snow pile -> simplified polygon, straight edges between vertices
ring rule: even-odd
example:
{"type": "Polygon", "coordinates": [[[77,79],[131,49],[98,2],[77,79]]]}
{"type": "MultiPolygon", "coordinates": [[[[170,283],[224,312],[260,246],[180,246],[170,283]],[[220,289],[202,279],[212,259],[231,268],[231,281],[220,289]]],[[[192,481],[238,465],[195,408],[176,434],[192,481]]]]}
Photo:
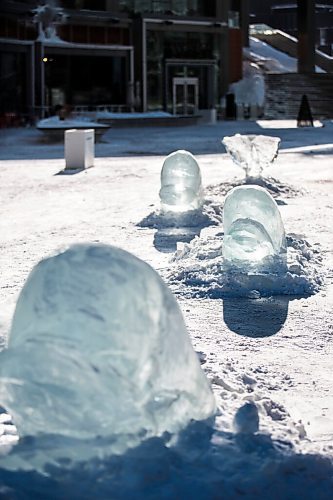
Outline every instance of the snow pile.
{"type": "MultiPolygon", "coordinates": [[[[89,461],[77,462],[70,467],[62,461],[49,465],[44,472],[0,469],[0,493],[9,498],[30,498],[32,494],[48,499],[52,491],[52,499],[70,498],[74,500],[93,498],[100,500],[107,498],[134,498],[138,500],[152,500],[190,497],[200,500],[215,498],[254,500],[260,498],[270,498],[277,500],[284,498],[320,499],[327,500],[333,497],[333,467],[330,458],[313,453],[302,422],[293,420],[284,406],[274,401],[267,393],[267,386],[288,390],[294,382],[284,371],[268,374],[266,365],[256,364],[250,371],[241,360],[225,357],[218,370],[214,357],[199,353],[211,383],[220,410],[211,426],[201,422],[192,423],[180,432],[177,440],[170,444],[167,436],[147,439],[138,446],[121,455],[109,455],[89,461]]],[[[54,445],[54,440],[37,437],[33,439],[21,440],[16,449],[17,456],[23,458],[30,456],[32,446],[39,447],[39,452],[47,455],[50,446],[54,445]]],[[[78,445],[69,441],[69,445],[78,445]]]]}
{"type": "Polygon", "coordinates": [[[154,211],[137,224],[137,226],[142,227],[159,229],[170,228],[196,228],[201,229],[208,226],[218,225],[222,223],[222,208],[220,204],[207,199],[201,208],[195,210],[191,210],[179,213],[170,211],[158,210],[154,211]]]}
{"type": "MultiPolygon", "coordinates": [[[[224,429],[218,416],[214,428],[200,423],[193,423],[181,432],[176,443],[169,446],[166,438],[151,438],[122,455],[114,455],[88,462],[82,461],[69,469],[62,461],[53,465],[49,464],[46,472],[0,470],[0,493],[5,498],[45,498],[82,500],[92,498],[99,500],[110,498],[145,500],[184,498],[188,497],[203,500],[214,498],[236,499],[243,498],[249,500],[269,498],[276,500],[283,498],[301,498],[305,500],[320,499],[327,500],[333,497],[332,461],[317,454],[300,452],[298,443],[305,441],[300,424],[293,423],[284,408],[268,398],[258,401],[256,396],[246,392],[246,385],[224,388],[227,384],[221,379],[212,382],[224,394],[228,393],[231,400],[240,397],[243,401],[234,414],[234,429],[229,431],[224,429]],[[270,428],[274,425],[280,429],[279,439],[273,439],[265,430],[265,421],[270,421],[270,428]]],[[[32,443],[22,441],[18,446],[21,456],[27,455],[32,443]]],[[[41,448],[49,443],[39,438],[35,441],[41,448]]]]}
{"type": "Polygon", "coordinates": [[[175,116],[167,112],[161,111],[148,112],[144,113],[136,112],[129,113],[123,112],[114,112],[108,111],[106,105],[105,110],[99,110],[95,112],[91,112],[97,120],[102,119],[126,119],[159,118],[171,117],[175,116]]]}
{"type": "Polygon", "coordinates": [[[257,298],[275,295],[307,296],[317,292],[322,284],[323,276],[320,270],[321,257],[319,251],[313,247],[305,240],[292,235],[287,236],[287,272],[280,259],[273,256],[266,257],[262,262],[262,266],[250,263],[247,272],[225,262],[222,256],[223,238],[223,232],[203,239],[196,237],[191,243],[180,244],[172,259],[172,263],[168,270],[167,278],[171,285],[178,290],[180,286],[187,297],[208,297],[212,298],[239,297],[257,298]]]}
{"type": "Polygon", "coordinates": [[[203,228],[211,226],[221,225],[222,221],[222,208],[220,202],[215,203],[211,201],[206,200],[200,209],[180,213],[172,212],[167,212],[160,210],[151,213],[137,224],[138,227],[156,229],[153,242],[156,249],[165,253],[174,253],[177,249],[178,242],[189,242],[194,238],[199,235],[203,228]]]}
{"type": "Polygon", "coordinates": [[[96,128],[107,128],[107,125],[95,122],[88,118],[83,117],[77,118],[69,118],[62,120],[57,116],[54,116],[38,121],[35,128],[42,130],[47,129],[45,130],[54,129],[83,128],[87,128],[91,127],[96,128]]]}
{"type": "Polygon", "coordinates": [[[215,199],[215,203],[217,203],[217,198],[224,198],[232,188],[242,185],[257,185],[266,189],[279,205],[284,205],[287,203],[280,198],[281,194],[285,198],[292,198],[304,194],[304,189],[287,184],[284,183],[272,177],[261,177],[259,178],[245,178],[241,179],[237,178],[231,181],[226,181],[220,184],[210,185],[205,188],[205,192],[211,197],[215,199]]]}

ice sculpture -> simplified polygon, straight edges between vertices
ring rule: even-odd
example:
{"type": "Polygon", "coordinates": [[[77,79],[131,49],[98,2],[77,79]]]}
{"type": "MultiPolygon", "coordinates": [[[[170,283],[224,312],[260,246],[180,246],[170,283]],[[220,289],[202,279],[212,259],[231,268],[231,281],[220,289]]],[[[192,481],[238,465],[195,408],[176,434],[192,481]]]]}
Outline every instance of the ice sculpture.
{"type": "Polygon", "coordinates": [[[181,212],[198,209],[202,204],[202,184],[200,168],[196,160],[192,154],[185,150],[178,150],[167,156],[163,164],[161,175],[161,182],[160,197],[162,209],[165,211],[181,212]]]}
{"type": "Polygon", "coordinates": [[[237,105],[256,106],[263,107],[265,100],[265,80],[263,70],[255,63],[248,61],[243,61],[243,78],[230,86],[229,92],[234,93],[237,105]]]}
{"type": "Polygon", "coordinates": [[[278,147],[280,142],[280,138],[276,137],[260,135],[245,135],[238,134],[228,137],[226,136],[222,141],[233,161],[245,171],[246,179],[253,178],[260,178],[263,170],[271,164],[277,156],[278,152],[278,147]]]}
{"type": "Polygon", "coordinates": [[[33,17],[33,22],[37,24],[39,33],[38,40],[41,41],[50,40],[55,41],[55,40],[59,41],[60,39],[57,33],[56,29],[58,24],[62,24],[66,21],[67,17],[62,8],[57,6],[55,0],[48,0],[46,4],[39,5],[34,9],[32,9],[33,17]]]}
{"type": "Polygon", "coordinates": [[[269,193],[262,187],[251,185],[243,185],[233,188],[226,197],[223,211],[224,231],[223,254],[226,260],[234,264],[242,265],[246,262],[258,263],[269,256],[278,257],[283,263],[286,255],[286,243],[284,227],[278,207],[275,201],[269,193]]]}
{"type": "Polygon", "coordinates": [[[11,329],[8,348],[1,353],[0,369],[1,373],[0,402],[11,414],[21,436],[50,434],[77,439],[93,439],[97,437],[109,437],[118,453],[148,436],[161,434],[165,431],[175,432],[187,424],[191,419],[200,420],[208,418],[214,413],[215,405],[213,395],[190,342],[179,307],[174,297],[157,273],[147,264],[129,253],[113,246],[85,244],[72,246],[64,252],[41,261],[31,273],[18,299],[11,329]]]}

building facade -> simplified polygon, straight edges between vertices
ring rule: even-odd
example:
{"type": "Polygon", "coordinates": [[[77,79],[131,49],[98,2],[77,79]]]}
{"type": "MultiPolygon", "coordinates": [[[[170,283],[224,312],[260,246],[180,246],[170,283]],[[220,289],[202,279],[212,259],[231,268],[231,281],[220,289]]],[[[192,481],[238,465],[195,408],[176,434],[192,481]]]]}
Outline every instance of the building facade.
{"type": "Polygon", "coordinates": [[[216,108],[227,92],[229,85],[242,77],[242,46],[247,35],[248,26],[245,6],[248,0],[63,0],[46,2],[2,0],[0,14],[0,115],[9,114],[23,117],[46,116],[57,106],[91,107],[107,105],[116,111],[149,111],[164,110],[174,114],[196,114],[198,110],[216,108]]]}

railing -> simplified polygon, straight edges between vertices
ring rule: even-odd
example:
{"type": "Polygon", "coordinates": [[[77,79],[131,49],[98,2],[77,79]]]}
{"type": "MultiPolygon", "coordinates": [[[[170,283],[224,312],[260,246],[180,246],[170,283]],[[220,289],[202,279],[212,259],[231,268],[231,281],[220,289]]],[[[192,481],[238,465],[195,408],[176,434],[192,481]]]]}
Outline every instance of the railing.
{"type": "Polygon", "coordinates": [[[72,107],[71,108],[73,113],[83,113],[106,112],[119,113],[130,112],[132,108],[128,105],[123,105],[125,104],[120,105],[114,104],[106,104],[102,105],[76,105],[72,107]]]}
{"type": "MultiPolygon", "coordinates": [[[[105,104],[101,105],[72,105],[64,106],[65,114],[69,116],[86,116],[92,118],[96,113],[101,112],[121,113],[132,112],[134,111],[133,107],[125,104],[105,104]]],[[[33,112],[34,121],[36,120],[49,117],[55,114],[55,106],[35,106],[33,112]]]]}
{"type": "MultiPolygon", "coordinates": [[[[250,36],[253,36],[267,43],[278,50],[288,54],[292,57],[297,58],[298,56],[297,47],[298,39],[280,30],[272,28],[269,26],[264,24],[258,25],[250,25],[250,36]]],[[[315,51],[315,64],[330,74],[333,72],[333,57],[329,56],[317,49],[315,51]]]]}

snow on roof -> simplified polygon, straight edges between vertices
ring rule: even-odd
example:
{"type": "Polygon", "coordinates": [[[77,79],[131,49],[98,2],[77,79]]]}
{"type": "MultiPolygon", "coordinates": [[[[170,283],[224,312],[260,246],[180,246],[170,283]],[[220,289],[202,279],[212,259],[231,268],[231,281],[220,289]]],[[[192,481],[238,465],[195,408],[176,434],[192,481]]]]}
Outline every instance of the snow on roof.
{"type": "Polygon", "coordinates": [[[107,127],[106,125],[92,121],[91,119],[82,117],[74,118],[70,118],[62,120],[57,116],[54,116],[38,121],[35,128],[42,129],[53,129],[51,128],[57,129],[62,128],[66,129],[71,128],[86,128],[90,127],[99,128],[103,128],[107,127]]]}

